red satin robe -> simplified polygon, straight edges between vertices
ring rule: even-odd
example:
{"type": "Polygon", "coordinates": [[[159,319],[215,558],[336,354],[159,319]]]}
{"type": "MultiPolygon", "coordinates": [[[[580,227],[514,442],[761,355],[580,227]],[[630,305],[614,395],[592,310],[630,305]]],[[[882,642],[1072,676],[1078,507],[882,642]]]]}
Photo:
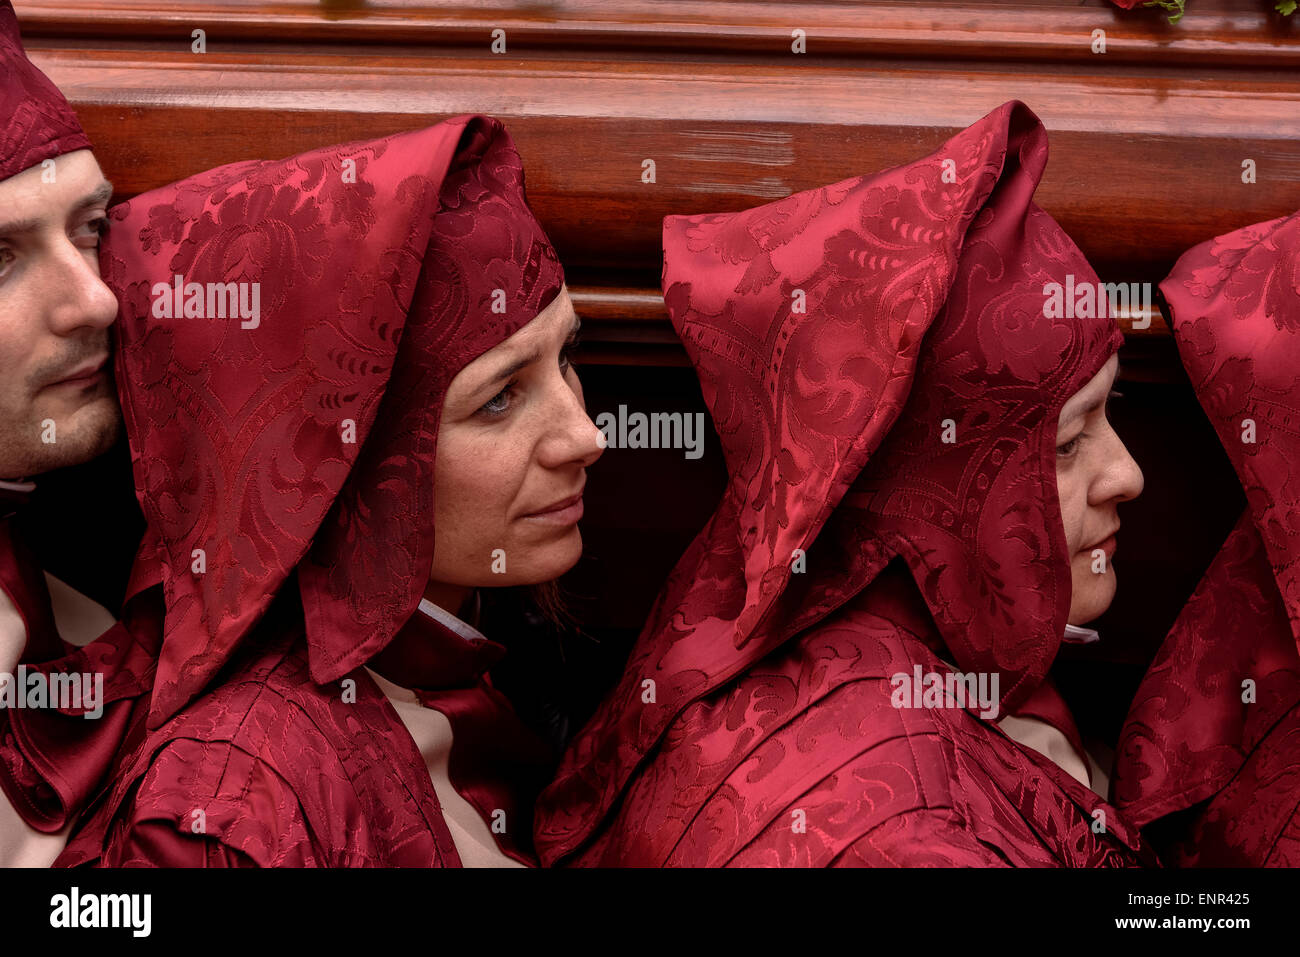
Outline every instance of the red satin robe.
{"type": "MultiPolygon", "coordinates": [[[[890,677],[920,664],[927,671],[947,671],[935,649],[943,649],[924,604],[904,569],[893,565],[864,592],[822,624],[786,644],[724,688],[697,701],[682,713],[637,777],[630,793],[573,861],[584,866],[1124,866],[1154,861],[1137,832],[1103,799],[1044,756],[1017,743],[969,709],[899,709],[892,706],[890,677]]],[[[1046,682],[1018,713],[1047,719],[1077,744],[1078,734],[1058,693],[1046,682]]]]}
{"type": "MultiPolygon", "coordinates": [[[[229,678],[164,725],[115,773],[113,786],[78,828],[55,866],[94,864],[101,866],[460,866],[460,861],[423,760],[405,726],[364,668],[324,687],[311,681],[303,639],[279,604],[267,615],[263,632],[233,664],[229,678]]],[[[495,642],[471,642],[420,612],[401,633],[425,649],[424,673],[440,686],[420,688],[420,702],[445,714],[455,732],[449,772],[453,784],[486,821],[503,821],[505,833],[495,834],[503,854],[531,864],[531,803],[551,763],[548,749],[523,725],[483,673],[506,651],[495,642]]],[[[133,749],[144,729],[138,722],[127,743],[133,749]]]]}
{"type": "Polygon", "coordinates": [[[42,570],[7,518],[0,518],[0,586],[24,620],[27,641],[20,660],[30,674],[83,673],[104,675],[102,716],[86,719],[85,709],[0,710],[0,786],[14,808],[30,827],[45,834],[58,834],[71,823],[100,788],[119,751],[132,713],[150,681],[149,664],[156,652],[161,630],[157,592],[128,603],[122,619],[103,635],[83,647],[74,647],[59,636],[42,570]]]}
{"type": "Polygon", "coordinates": [[[538,807],[536,837],[543,863],[578,865],[1015,865],[1124,866],[1155,862],[1138,833],[1108,803],[1045,757],[1011,739],[979,708],[894,706],[892,679],[915,671],[999,676],[998,713],[1046,719],[1081,751],[1068,710],[1047,679],[1069,616],[1071,576],[1056,487],[1055,433],[1060,409],[1106,362],[1123,340],[1113,319],[1048,314],[1043,302],[1047,283],[1098,282],[1083,255],[1031,198],[1046,163],[1046,132],[1023,104],[1007,103],[920,161],[736,213],[666,219],[663,289],[670,316],[695,366],[727,459],[729,484],[716,513],[675,568],[632,653],[622,680],[571,745],[538,807]]]}

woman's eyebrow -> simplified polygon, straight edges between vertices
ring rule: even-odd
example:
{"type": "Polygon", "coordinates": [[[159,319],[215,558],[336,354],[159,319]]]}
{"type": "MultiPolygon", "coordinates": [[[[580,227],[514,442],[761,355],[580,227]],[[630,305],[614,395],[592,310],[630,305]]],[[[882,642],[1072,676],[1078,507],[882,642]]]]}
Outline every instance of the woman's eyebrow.
{"type": "Polygon", "coordinates": [[[1076,408],[1072,410],[1067,407],[1063,409],[1059,419],[1060,424],[1071,422],[1077,418],[1081,418],[1094,412],[1102,406],[1106,400],[1106,397],[1099,397],[1087,406],[1076,408]]]}
{"type": "MultiPolygon", "coordinates": [[[[514,375],[526,366],[538,361],[543,357],[540,349],[533,349],[526,354],[511,361],[506,365],[483,378],[480,383],[472,390],[471,394],[475,395],[491,386],[514,375]]],[[[567,337],[568,342],[576,338],[581,328],[581,321],[576,316],[567,337]]]]}
{"type": "Polygon", "coordinates": [[[1079,417],[1093,413],[1103,406],[1111,396],[1115,383],[1119,382],[1121,369],[1117,366],[1116,373],[1109,389],[1105,395],[1099,397],[1087,406],[1067,413],[1063,410],[1060,422],[1067,422],[1079,417]]]}
{"type": "Polygon", "coordinates": [[[475,393],[495,384],[504,379],[509,378],[528,365],[539,360],[542,356],[539,350],[533,350],[527,354],[517,358],[499,370],[482,380],[481,384],[474,389],[475,393]]]}
{"type": "Polygon", "coordinates": [[[105,204],[110,200],[113,194],[113,188],[111,183],[104,179],[96,188],[85,196],[77,205],[77,209],[83,209],[98,205],[105,204]]]}

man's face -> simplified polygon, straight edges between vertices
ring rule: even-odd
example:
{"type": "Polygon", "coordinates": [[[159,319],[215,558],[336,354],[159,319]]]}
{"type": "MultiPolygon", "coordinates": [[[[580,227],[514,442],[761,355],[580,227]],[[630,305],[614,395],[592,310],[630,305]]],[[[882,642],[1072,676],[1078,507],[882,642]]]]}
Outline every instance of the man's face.
{"type": "Polygon", "coordinates": [[[0,182],[0,479],[17,479],[90,460],[109,449],[120,433],[120,413],[112,380],[108,329],[117,314],[117,299],[99,277],[98,250],[111,190],[90,150],[78,150],[55,159],[53,178],[39,165],[0,182]]]}

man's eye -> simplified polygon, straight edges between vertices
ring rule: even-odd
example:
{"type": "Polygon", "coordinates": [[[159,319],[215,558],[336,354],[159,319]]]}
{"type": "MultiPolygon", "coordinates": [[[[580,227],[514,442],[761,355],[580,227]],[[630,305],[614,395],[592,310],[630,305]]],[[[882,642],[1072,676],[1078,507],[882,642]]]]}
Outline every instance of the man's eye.
{"type": "Polygon", "coordinates": [[[110,229],[110,220],[106,217],[98,217],[82,225],[78,230],[75,238],[79,239],[92,240],[97,246],[110,229]]]}
{"type": "Polygon", "coordinates": [[[515,383],[511,382],[498,393],[480,407],[479,412],[490,417],[502,416],[510,409],[510,401],[514,391],[515,383]]]}
{"type": "Polygon", "coordinates": [[[16,256],[10,248],[6,247],[0,247],[0,275],[16,260],[16,256]]]}
{"type": "Polygon", "coordinates": [[[577,341],[569,341],[565,346],[560,353],[559,362],[559,367],[562,373],[566,373],[574,364],[573,357],[576,350],[577,341]]]}

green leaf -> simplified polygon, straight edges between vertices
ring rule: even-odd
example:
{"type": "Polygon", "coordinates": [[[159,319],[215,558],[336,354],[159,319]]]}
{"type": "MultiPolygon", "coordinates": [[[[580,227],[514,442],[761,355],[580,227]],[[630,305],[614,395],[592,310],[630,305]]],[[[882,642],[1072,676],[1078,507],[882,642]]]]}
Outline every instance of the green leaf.
{"type": "MultiPolygon", "coordinates": [[[[1184,15],[1185,0],[1148,0],[1142,6],[1147,7],[1158,7],[1170,12],[1169,23],[1177,23],[1184,15]]],[[[1291,2],[1293,9],[1297,0],[1278,0],[1279,3],[1291,2]]]]}
{"type": "Polygon", "coordinates": [[[1298,5],[1296,0],[1277,0],[1275,7],[1276,10],[1284,15],[1290,15],[1296,11],[1298,5]]]}

